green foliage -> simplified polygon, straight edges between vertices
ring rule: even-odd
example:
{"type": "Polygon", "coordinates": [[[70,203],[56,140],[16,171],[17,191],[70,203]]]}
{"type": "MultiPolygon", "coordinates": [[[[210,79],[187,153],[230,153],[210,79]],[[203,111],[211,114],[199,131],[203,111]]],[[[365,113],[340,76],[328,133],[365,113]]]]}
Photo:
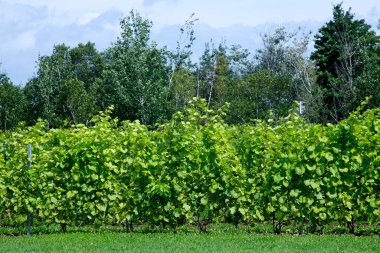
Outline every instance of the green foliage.
{"type": "Polygon", "coordinates": [[[377,52],[380,44],[379,38],[367,23],[363,19],[359,20],[355,20],[350,8],[348,11],[343,10],[341,3],[333,7],[333,19],[325,24],[319,31],[315,38],[315,50],[312,54],[312,58],[316,63],[318,79],[317,80],[319,86],[323,89],[324,95],[324,110],[320,118],[326,122],[337,122],[348,117],[350,112],[354,110],[365,97],[374,94],[374,99],[371,106],[376,107],[380,106],[378,94],[380,94],[379,87],[379,56],[377,52]]]}
{"type": "Polygon", "coordinates": [[[227,54],[228,50],[227,46],[222,43],[216,48],[212,41],[210,43],[206,43],[204,51],[200,58],[200,62],[197,71],[197,96],[201,97],[207,100],[207,106],[210,108],[218,108],[222,106],[227,101],[228,89],[231,81],[232,73],[230,67],[229,58],[227,54]]]}
{"type": "Polygon", "coordinates": [[[165,156],[161,158],[163,162],[158,171],[161,176],[160,183],[167,182],[170,199],[162,202],[171,206],[165,208],[169,209],[177,219],[176,224],[186,221],[202,223],[212,219],[220,219],[222,214],[233,217],[238,216],[238,210],[240,202],[239,198],[241,193],[239,186],[240,178],[244,178],[244,172],[239,162],[235,149],[230,142],[231,134],[228,130],[228,126],[220,119],[224,111],[215,112],[207,108],[206,101],[195,98],[189,104],[187,110],[175,114],[170,122],[160,127],[159,131],[162,135],[160,143],[160,153],[165,156]]]}
{"type": "Polygon", "coordinates": [[[94,43],[89,42],[85,44],[80,43],[75,47],[70,49],[69,53],[70,55],[71,63],[73,66],[75,74],[75,78],[83,82],[86,90],[91,90],[93,86],[100,77],[101,79],[101,73],[103,69],[104,65],[102,56],[96,49],[94,43]]]}
{"type": "Polygon", "coordinates": [[[170,94],[169,95],[169,102],[172,108],[168,107],[168,113],[172,116],[175,112],[180,111],[184,109],[188,101],[190,101],[196,94],[197,87],[196,76],[190,71],[184,68],[178,68],[173,75],[172,81],[169,90],[170,94]]]}
{"type": "Polygon", "coordinates": [[[34,126],[0,134],[0,220],[16,223],[25,223],[28,212],[48,223],[61,224],[63,232],[69,224],[97,224],[124,223],[131,229],[133,224],[142,222],[153,226],[174,227],[187,223],[197,224],[202,232],[210,221],[231,223],[236,225],[242,222],[253,224],[264,222],[272,222],[274,232],[281,232],[282,227],[292,221],[313,231],[321,230],[324,225],[337,222],[354,232],[356,223],[379,223],[380,209],[379,135],[380,123],[380,109],[374,109],[362,112],[366,102],[347,119],[336,125],[309,125],[298,115],[291,115],[280,119],[274,124],[273,119],[237,126],[229,126],[223,120],[226,108],[215,111],[207,108],[207,100],[194,98],[183,112],[176,113],[170,121],[151,130],[138,122],[119,122],[111,117],[113,107],[108,109],[92,119],[89,125],[78,124],[68,129],[47,130],[47,122],[40,121],[34,126]],[[26,144],[33,144],[32,160],[28,161],[26,144]],[[28,170],[28,162],[33,164],[28,170]]]}
{"type": "Polygon", "coordinates": [[[96,51],[94,44],[88,43],[86,45],[80,44],[76,47],[71,49],[67,46],[63,44],[54,46],[53,52],[51,56],[43,56],[39,57],[37,75],[28,82],[24,88],[24,92],[28,100],[28,124],[34,124],[39,117],[47,121],[50,127],[62,127],[66,121],[76,124],[79,123],[85,123],[94,113],[98,111],[97,90],[95,81],[99,79],[102,68],[102,60],[100,54],[96,51]]]}
{"type": "Polygon", "coordinates": [[[121,20],[120,24],[122,31],[120,36],[114,45],[107,50],[104,55],[106,63],[102,74],[101,93],[103,108],[112,105],[116,106],[114,114],[121,119],[138,120],[145,124],[153,124],[165,117],[166,104],[168,93],[168,79],[170,67],[167,64],[167,52],[165,48],[159,48],[156,43],[150,41],[150,30],[153,24],[149,20],[142,18],[138,13],[131,11],[129,15],[121,20]]]}
{"type": "Polygon", "coordinates": [[[12,84],[8,77],[4,74],[0,74],[0,120],[1,130],[5,131],[11,129],[15,128],[19,122],[25,119],[25,115],[26,103],[24,93],[23,95],[22,89],[12,84]]]}
{"type": "Polygon", "coordinates": [[[91,116],[95,113],[96,108],[96,89],[92,88],[86,90],[85,83],[77,79],[70,79],[65,82],[62,90],[61,99],[65,116],[69,115],[70,122],[74,124],[81,123],[88,123],[91,116]]]}
{"type": "Polygon", "coordinates": [[[48,121],[50,126],[54,127],[62,125],[64,120],[62,116],[63,107],[60,100],[60,95],[62,92],[63,87],[66,80],[74,78],[74,74],[71,67],[69,49],[65,44],[55,46],[52,55],[39,57],[37,76],[29,81],[26,86],[25,89],[26,94],[29,99],[30,103],[29,109],[32,116],[31,123],[40,118],[40,117],[48,121]]]}
{"type": "Polygon", "coordinates": [[[275,231],[281,229],[282,223],[291,220],[302,223],[306,221],[313,228],[335,221],[352,226],[357,221],[366,220],[372,222],[378,219],[378,206],[379,196],[373,195],[379,188],[371,183],[379,180],[368,176],[379,173],[375,166],[378,154],[375,150],[377,141],[367,139],[367,134],[377,136],[377,130],[366,130],[364,136],[362,128],[371,122],[378,122],[378,110],[372,110],[361,115],[357,113],[352,115],[347,121],[343,121],[337,125],[330,125],[326,127],[305,124],[300,118],[296,117],[285,118],[283,124],[272,127],[260,122],[254,127],[244,126],[238,135],[239,153],[242,157],[242,164],[251,174],[247,175],[255,190],[251,198],[254,202],[252,213],[256,213],[256,219],[273,219],[275,231]]]}
{"type": "MultiPolygon", "coordinates": [[[[316,70],[315,65],[308,56],[310,40],[310,33],[305,33],[299,28],[293,32],[287,30],[283,27],[279,27],[272,33],[265,34],[262,39],[263,41],[263,47],[257,51],[255,57],[257,63],[255,67],[257,72],[267,71],[272,77],[278,77],[287,78],[286,85],[288,86],[287,90],[283,91],[285,85],[272,86],[268,88],[270,94],[280,92],[278,95],[279,99],[288,100],[288,103],[295,100],[304,102],[305,108],[302,116],[312,122],[320,122],[321,112],[323,107],[321,90],[316,83],[316,70]]],[[[274,99],[265,94],[263,98],[274,99]]]]}
{"type": "Polygon", "coordinates": [[[295,90],[291,83],[291,79],[289,77],[272,74],[268,71],[262,71],[258,72],[255,72],[239,80],[234,86],[230,88],[230,98],[231,107],[228,116],[228,120],[232,122],[244,123],[248,122],[252,119],[264,119],[273,116],[277,119],[288,114],[288,112],[294,104],[294,96],[295,90]],[[273,115],[268,112],[271,110],[273,115]]]}
{"type": "Polygon", "coordinates": [[[302,116],[310,122],[323,123],[336,123],[345,118],[369,95],[373,95],[368,105],[372,109],[380,106],[380,42],[379,37],[364,20],[356,20],[350,10],[344,11],[341,3],[333,7],[333,19],[322,26],[315,38],[315,51],[309,56],[310,33],[304,32],[300,28],[293,32],[280,27],[262,36],[262,47],[253,54],[239,45],[230,45],[224,41],[218,45],[211,42],[205,45],[203,53],[197,63],[192,62],[192,47],[195,40],[194,27],[197,21],[193,13],[180,29],[175,49],[171,51],[151,40],[151,30],[154,24],[133,10],[120,21],[120,35],[114,43],[102,53],[97,52],[94,44],[90,42],[71,48],[64,44],[54,46],[52,54],[38,57],[36,75],[29,80],[23,88],[14,87],[4,74],[0,74],[0,114],[2,130],[12,129],[21,121],[25,121],[27,125],[34,125],[40,117],[47,121],[50,129],[80,124],[88,125],[91,117],[99,111],[114,105],[112,116],[124,120],[138,120],[142,123],[151,127],[172,117],[174,112],[184,110],[186,103],[194,96],[206,99],[208,108],[217,109],[228,103],[232,104],[226,119],[227,123],[244,123],[257,119],[279,118],[285,116],[296,100],[303,103],[302,116]]]}

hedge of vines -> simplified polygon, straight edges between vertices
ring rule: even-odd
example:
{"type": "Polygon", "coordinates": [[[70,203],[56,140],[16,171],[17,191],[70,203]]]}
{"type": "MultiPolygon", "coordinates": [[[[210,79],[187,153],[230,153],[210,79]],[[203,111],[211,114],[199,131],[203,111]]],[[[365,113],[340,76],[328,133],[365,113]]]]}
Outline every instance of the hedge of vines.
{"type": "Polygon", "coordinates": [[[300,117],[293,114],[275,123],[269,121],[237,126],[226,125],[223,121],[223,110],[216,111],[208,110],[204,101],[194,99],[185,111],[176,113],[170,121],[151,130],[138,122],[120,122],[110,117],[110,111],[106,111],[93,118],[91,126],[78,125],[69,129],[48,129],[43,121],[32,127],[25,127],[13,132],[0,134],[0,222],[25,222],[28,213],[48,223],[58,223],[64,228],[79,221],[105,224],[116,223],[131,226],[138,223],[174,227],[184,224],[195,223],[201,227],[209,221],[232,223],[249,223],[272,222],[276,232],[287,222],[313,227],[334,223],[346,225],[352,233],[357,223],[373,224],[379,222],[380,210],[380,110],[356,111],[347,119],[336,125],[327,126],[308,124],[300,117]],[[32,166],[28,170],[27,144],[32,144],[32,166]]]}

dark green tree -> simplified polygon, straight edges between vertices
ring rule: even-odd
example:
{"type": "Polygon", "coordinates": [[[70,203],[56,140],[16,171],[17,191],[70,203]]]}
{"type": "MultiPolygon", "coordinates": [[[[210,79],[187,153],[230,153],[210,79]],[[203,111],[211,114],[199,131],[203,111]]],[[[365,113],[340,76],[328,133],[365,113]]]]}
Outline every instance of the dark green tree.
{"type": "Polygon", "coordinates": [[[228,121],[234,123],[246,123],[253,119],[267,119],[270,117],[277,119],[282,116],[286,116],[294,104],[294,100],[292,98],[292,94],[294,94],[294,88],[291,82],[291,78],[287,76],[276,75],[266,70],[264,71],[255,72],[245,77],[236,83],[230,91],[231,92],[230,109],[228,115],[228,121]],[[272,116],[270,116],[270,111],[272,111],[272,116]]]}
{"type": "Polygon", "coordinates": [[[95,103],[95,99],[97,95],[96,90],[92,89],[86,89],[84,82],[77,79],[72,79],[65,81],[63,89],[60,98],[63,108],[64,108],[65,118],[75,125],[79,123],[83,123],[87,125],[91,117],[98,112],[98,108],[95,103]]]}
{"type": "Polygon", "coordinates": [[[0,74],[0,111],[1,129],[4,131],[11,129],[17,126],[19,122],[24,120],[26,105],[25,97],[21,88],[14,85],[12,83],[6,74],[0,74]]]}
{"type": "Polygon", "coordinates": [[[71,49],[67,46],[63,44],[54,46],[52,55],[39,57],[36,76],[29,80],[24,89],[27,98],[29,102],[28,124],[34,124],[39,117],[48,121],[50,127],[58,127],[63,125],[67,121],[74,123],[85,123],[90,115],[98,111],[97,83],[100,78],[103,64],[101,55],[96,50],[93,43],[88,43],[84,45],[80,44],[76,47],[71,49]],[[82,106],[78,107],[72,106],[72,101],[75,97],[76,103],[82,106]]]}
{"type": "Polygon", "coordinates": [[[53,52],[51,56],[40,56],[38,60],[37,75],[28,82],[25,87],[25,91],[30,103],[29,107],[30,113],[29,111],[30,118],[28,123],[33,124],[39,118],[47,120],[50,127],[57,127],[62,125],[64,121],[64,116],[63,107],[60,100],[65,81],[71,79],[75,78],[70,56],[69,51],[69,47],[63,44],[54,46],[53,52]]]}
{"type": "Polygon", "coordinates": [[[178,111],[182,111],[191,99],[196,96],[197,87],[196,74],[189,69],[181,67],[177,69],[173,75],[170,87],[170,94],[169,99],[170,107],[168,107],[168,118],[174,113],[178,111]]]}
{"type": "Polygon", "coordinates": [[[356,20],[350,8],[348,11],[343,10],[342,3],[333,7],[333,18],[323,26],[315,37],[315,50],[312,54],[312,58],[315,62],[317,69],[317,83],[323,89],[324,95],[324,109],[322,113],[322,120],[326,122],[337,122],[347,117],[351,111],[355,109],[366,96],[373,95],[372,106],[379,106],[380,87],[379,78],[379,57],[377,52],[379,45],[379,38],[367,23],[362,19],[356,20]]]}
{"type": "Polygon", "coordinates": [[[95,88],[93,87],[96,83],[101,77],[102,70],[104,65],[102,56],[97,50],[94,43],[89,42],[85,44],[80,43],[77,47],[70,49],[69,53],[71,62],[75,76],[75,79],[79,80],[83,83],[86,90],[91,90],[95,88]]]}

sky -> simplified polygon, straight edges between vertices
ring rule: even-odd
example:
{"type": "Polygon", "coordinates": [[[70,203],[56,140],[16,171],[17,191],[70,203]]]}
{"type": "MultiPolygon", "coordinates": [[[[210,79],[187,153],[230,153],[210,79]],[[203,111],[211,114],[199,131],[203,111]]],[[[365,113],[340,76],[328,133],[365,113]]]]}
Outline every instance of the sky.
{"type": "MultiPolygon", "coordinates": [[[[199,20],[195,27],[196,42],[194,46],[194,52],[199,54],[203,48],[205,43],[212,39],[217,43],[224,41],[231,44],[239,44],[252,51],[260,47],[261,35],[271,31],[278,26],[284,26],[290,29],[298,27],[315,32],[332,17],[332,5],[342,2],[333,0],[184,0],[54,0],[0,0],[0,72],[5,72],[16,85],[23,85],[36,74],[36,63],[39,55],[50,55],[54,45],[64,43],[74,48],[79,43],[94,42],[99,51],[103,51],[113,43],[119,34],[119,21],[133,9],[153,22],[152,38],[160,45],[174,46],[179,37],[179,27],[194,13],[199,20]]],[[[356,18],[363,18],[376,29],[376,25],[380,17],[380,0],[345,0],[342,5],[346,9],[351,8],[356,18]]]]}

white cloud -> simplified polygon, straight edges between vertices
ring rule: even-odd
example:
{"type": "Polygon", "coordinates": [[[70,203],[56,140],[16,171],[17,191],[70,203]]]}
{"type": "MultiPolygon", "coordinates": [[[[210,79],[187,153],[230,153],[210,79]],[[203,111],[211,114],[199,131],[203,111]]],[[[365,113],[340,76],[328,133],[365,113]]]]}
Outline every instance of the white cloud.
{"type": "Polygon", "coordinates": [[[29,32],[25,32],[17,35],[11,42],[8,46],[8,50],[13,51],[23,51],[35,48],[35,40],[36,42],[35,36],[35,32],[31,31],[29,32]]]}
{"type": "MultiPolygon", "coordinates": [[[[64,43],[73,46],[80,42],[94,41],[100,50],[104,50],[118,35],[120,18],[132,9],[136,10],[143,16],[152,20],[154,25],[152,37],[160,43],[175,43],[178,35],[178,24],[182,24],[194,11],[199,21],[199,29],[205,29],[196,32],[200,50],[205,42],[213,36],[217,44],[223,37],[229,42],[239,43],[249,46],[257,42],[258,32],[252,28],[262,24],[295,22],[300,25],[306,21],[324,22],[332,17],[332,5],[342,2],[339,0],[322,0],[316,1],[294,0],[281,1],[277,0],[241,0],[235,1],[225,0],[79,0],[54,1],[50,0],[0,0],[0,61],[3,69],[7,70],[12,79],[18,83],[31,77],[38,54],[50,54],[54,44],[64,43]],[[171,29],[166,29],[171,25],[171,29]]],[[[358,17],[367,19],[371,22],[377,22],[380,8],[380,1],[366,0],[345,0],[343,5],[346,10],[350,5],[353,11],[358,17]]]]}
{"type": "Polygon", "coordinates": [[[92,20],[100,16],[102,14],[100,13],[85,13],[85,14],[78,18],[77,24],[80,25],[85,25],[89,24],[92,20]]]}
{"type": "MultiPolygon", "coordinates": [[[[85,22],[91,13],[102,13],[111,10],[116,10],[122,13],[126,14],[132,9],[136,9],[142,14],[153,20],[154,23],[160,25],[182,23],[191,13],[195,12],[202,22],[206,23],[215,27],[223,27],[236,24],[251,25],[256,25],[268,22],[275,22],[298,21],[313,20],[322,21],[331,17],[331,13],[332,5],[342,2],[339,0],[322,0],[316,1],[294,0],[281,1],[275,0],[241,0],[237,1],[225,0],[113,0],[83,0],[79,1],[75,0],[56,1],[46,0],[12,0],[13,4],[27,5],[36,8],[40,7],[48,9],[52,15],[51,19],[57,23],[68,24],[79,21],[81,23],[85,22]]],[[[376,3],[372,0],[345,0],[343,4],[345,8],[352,7],[355,13],[364,16],[374,7],[380,8],[380,2],[376,3]]],[[[8,0],[4,3],[12,3],[8,0]]]]}

